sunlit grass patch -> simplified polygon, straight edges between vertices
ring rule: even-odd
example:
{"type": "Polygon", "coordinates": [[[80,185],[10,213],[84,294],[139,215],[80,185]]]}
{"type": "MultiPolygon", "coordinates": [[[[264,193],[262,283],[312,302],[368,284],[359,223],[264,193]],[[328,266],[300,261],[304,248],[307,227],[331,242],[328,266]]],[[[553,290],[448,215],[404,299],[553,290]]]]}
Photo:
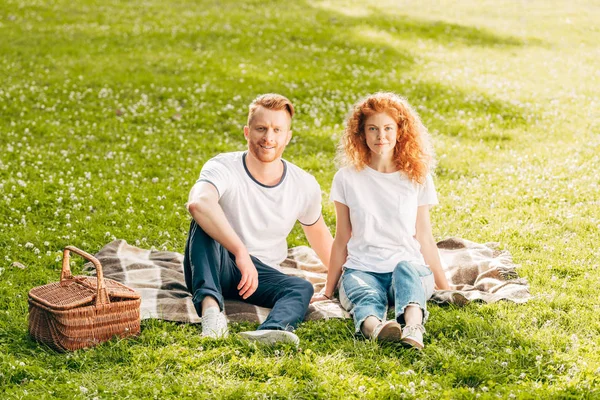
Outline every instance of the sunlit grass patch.
{"type": "MultiPolygon", "coordinates": [[[[451,3],[382,1],[218,2],[26,2],[10,0],[0,5],[0,282],[0,393],[3,398],[477,398],[597,398],[600,384],[599,266],[600,194],[600,129],[598,71],[599,8],[586,2],[455,2],[451,3]],[[281,344],[272,348],[244,342],[235,333],[256,328],[256,323],[232,324],[230,338],[214,341],[201,339],[199,326],[144,320],[140,337],[110,341],[90,350],[61,355],[34,342],[27,334],[27,290],[58,279],[62,246],[72,244],[94,252],[116,237],[140,247],[183,251],[189,220],[184,204],[204,162],[220,152],[245,149],[242,133],[248,103],[261,92],[279,92],[291,98],[298,112],[286,158],[316,175],[323,192],[325,222],[334,230],[334,209],[327,199],[335,170],[334,155],[346,113],[359,97],[378,90],[391,90],[409,98],[432,134],[439,163],[435,179],[441,204],[432,210],[435,237],[459,236],[479,242],[496,242],[512,254],[520,275],[529,281],[534,298],[527,304],[504,303],[441,307],[432,305],[422,353],[355,337],[351,320],[311,321],[299,327],[300,349],[281,344]]],[[[299,225],[288,238],[289,246],[307,244],[299,225]]],[[[80,272],[83,260],[73,259],[73,272],[80,272]]]]}

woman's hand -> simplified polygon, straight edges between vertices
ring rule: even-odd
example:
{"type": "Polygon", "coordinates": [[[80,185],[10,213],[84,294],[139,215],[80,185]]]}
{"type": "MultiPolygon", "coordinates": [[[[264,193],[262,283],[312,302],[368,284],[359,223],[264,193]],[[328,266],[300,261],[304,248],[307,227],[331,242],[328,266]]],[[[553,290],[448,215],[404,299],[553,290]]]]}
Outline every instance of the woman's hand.
{"type": "Polygon", "coordinates": [[[310,301],[310,303],[320,302],[322,301],[331,300],[331,297],[326,296],[325,293],[321,292],[314,294],[310,301]]]}

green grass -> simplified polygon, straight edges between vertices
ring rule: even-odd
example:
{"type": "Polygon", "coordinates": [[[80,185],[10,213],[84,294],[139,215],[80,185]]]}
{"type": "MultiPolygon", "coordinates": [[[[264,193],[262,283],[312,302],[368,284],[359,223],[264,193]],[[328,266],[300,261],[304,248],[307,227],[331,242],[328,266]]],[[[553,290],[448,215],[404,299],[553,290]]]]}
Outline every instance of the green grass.
{"type": "MultiPolygon", "coordinates": [[[[599,4],[585,1],[498,2],[494,1],[230,1],[5,1],[0,6],[0,397],[5,398],[396,398],[600,398],[599,266],[600,262],[600,163],[599,4]],[[110,342],[89,350],[60,355],[33,342],[27,335],[27,293],[30,288],[58,279],[61,248],[70,243],[94,253],[114,237],[140,246],[182,251],[189,221],[183,206],[204,162],[219,152],[244,149],[243,128],[247,105],[257,94],[274,91],[289,96],[299,110],[285,157],[316,175],[323,190],[325,220],[334,229],[334,209],[327,199],[335,168],[333,156],[346,112],[359,97],[378,90],[392,90],[409,98],[433,134],[439,162],[436,179],[441,205],[432,211],[435,237],[459,236],[479,242],[499,241],[522,266],[518,272],[529,280],[534,299],[526,304],[474,304],[461,308],[432,306],[425,351],[418,353],[390,345],[380,345],[353,338],[351,321],[306,322],[298,330],[302,348],[253,346],[234,336],[222,341],[200,340],[199,327],[145,320],[139,338],[110,342]],[[15,260],[28,266],[24,270],[11,266],[15,260]]],[[[289,246],[306,244],[298,226],[289,237],[289,246]]],[[[252,324],[233,325],[233,331],[255,328],[252,324]]],[[[83,263],[75,258],[77,272],[83,263]]]]}

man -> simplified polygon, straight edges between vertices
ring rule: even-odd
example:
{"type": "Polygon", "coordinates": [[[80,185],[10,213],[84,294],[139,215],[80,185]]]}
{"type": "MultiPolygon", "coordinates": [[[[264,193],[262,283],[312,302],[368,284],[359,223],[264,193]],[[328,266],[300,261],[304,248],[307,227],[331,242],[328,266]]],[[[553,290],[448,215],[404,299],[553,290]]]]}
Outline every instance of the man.
{"type": "Polygon", "coordinates": [[[308,281],[283,274],[277,268],[287,255],[287,237],[297,219],[301,223],[308,241],[324,264],[328,265],[333,239],[321,215],[321,191],[316,179],[305,171],[281,158],[283,152],[292,137],[291,122],[294,112],[293,104],[285,97],[275,94],[265,94],[257,98],[250,104],[247,124],[244,128],[244,135],[248,143],[248,151],[223,153],[206,162],[196,183],[191,190],[187,207],[193,218],[185,250],[184,269],[187,287],[192,294],[195,307],[202,320],[202,335],[206,337],[225,337],[228,332],[224,313],[224,298],[232,298],[272,309],[267,319],[254,331],[240,333],[244,338],[267,343],[283,341],[298,344],[300,339],[292,332],[303,319],[313,292],[313,287],[308,281]]]}

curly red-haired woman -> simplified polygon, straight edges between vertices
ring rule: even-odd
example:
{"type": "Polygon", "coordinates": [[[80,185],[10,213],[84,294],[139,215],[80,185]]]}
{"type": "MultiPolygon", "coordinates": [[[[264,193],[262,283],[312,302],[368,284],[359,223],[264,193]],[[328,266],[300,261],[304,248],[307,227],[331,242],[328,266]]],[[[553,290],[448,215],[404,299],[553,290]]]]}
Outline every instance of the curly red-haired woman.
{"type": "Polygon", "coordinates": [[[347,120],[338,155],[344,165],[335,175],[331,190],[331,200],[335,203],[337,222],[326,287],[321,293],[314,296],[313,302],[332,298],[338,279],[342,276],[339,293],[342,305],[353,315],[356,332],[362,332],[366,337],[386,341],[397,341],[419,349],[423,348],[423,325],[428,316],[426,303],[435,289],[449,289],[448,283],[444,274],[431,228],[429,208],[438,202],[431,174],[434,161],[428,133],[418,115],[405,99],[391,93],[377,93],[364,98],[355,105],[347,120]],[[386,322],[388,300],[395,306],[395,319],[386,322]]]}

